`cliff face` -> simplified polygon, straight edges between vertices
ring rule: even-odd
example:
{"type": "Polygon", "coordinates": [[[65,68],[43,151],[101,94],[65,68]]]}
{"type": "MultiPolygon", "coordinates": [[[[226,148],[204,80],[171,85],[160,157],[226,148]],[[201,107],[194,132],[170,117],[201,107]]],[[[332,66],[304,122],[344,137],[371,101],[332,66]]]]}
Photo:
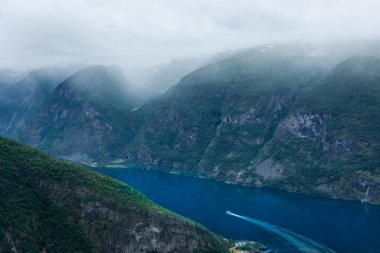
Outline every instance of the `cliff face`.
{"type": "Polygon", "coordinates": [[[211,233],[199,225],[162,209],[128,186],[119,182],[92,172],[84,168],[55,160],[42,153],[9,140],[0,138],[0,169],[2,176],[0,180],[0,252],[179,252],[227,252],[228,244],[225,240],[211,233]]]}
{"type": "Polygon", "coordinates": [[[231,111],[221,115],[221,120],[216,128],[215,133],[198,164],[201,171],[202,175],[217,178],[223,177],[225,181],[233,183],[239,182],[244,176],[246,172],[244,168],[248,166],[254,156],[256,156],[260,149],[268,140],[272,138],[273,132],[278,123],[285,114],[295,100],[295,93],[290,90],[280,90],[273,92],[268,92],[261,94],[255,99],[248,99],[249,102],[242,108],[235,111],[231,111]]]}
{"type": "Polygon", "coordinates": [[[317,86],[307,93],[299,98],[283,121],[277,127],[273,140],[264,147],[259,157],[255,160],[255,164],[260,164],[267,159],[271,159],[285,169],[282,173],[282,177],[271,181],[263,179],[260,181],[288,190],[323,194],[333,197],[366,201],[380,203],[379,193],[380,185],[379,177],[380,169],[379,151],[380,137],[378,131],[380,124],[380,60],[372,57],[353,57],[337,66],[321,85],[317,86]]]}

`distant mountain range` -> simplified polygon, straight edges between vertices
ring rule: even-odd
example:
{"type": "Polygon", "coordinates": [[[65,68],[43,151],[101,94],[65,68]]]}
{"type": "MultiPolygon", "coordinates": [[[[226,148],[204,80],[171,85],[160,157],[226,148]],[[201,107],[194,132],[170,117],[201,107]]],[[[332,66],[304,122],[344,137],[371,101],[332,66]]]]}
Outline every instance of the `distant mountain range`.
{"type": "Polygon", "coordinates": [[[23,125],[26,118],[37,111],[47,99],[56,86],[72,74],[79,70],[83,66],[74,64],[71,64],[66,66],[55,66],[42,68],[17,74],[18,78],[9,79],[8,76],[12,76],[16,77],[16,72],[9,70],[0,71],[8,73],[8,75],[0,75],[0,88],[0,134],[12,136],[13,131],[17,129],[23,125]]]}
{"type": "Polygon", "coordinates": [[[24,88],[19,82],[11,87],[34,92],[19,92],[9,97],[9,89],[0,90],[0,95],[12,98],[7,104],[2,102],[0,124],[3,134],[46,151],[58,157],[95,165],[118,165],[128,163],[135,163],[163,170],[204,177],[235,184],[253,185],[339,198],[359,200],[380,203],[380,112],[380,61],[376,45],[372,44],[355,51],[349,47],[327,46],[320,48],[309,45],[266,45],[232,54],[206,64],[186,75],[175,85],[165,92],[141,104],[130,85],[116,67],[94,66],[79,71],[61,81],[31,82],[24,88]]]}
{"type": "Polygon", "coordinates": [[[79,71],[60,83],[35,113],[27,119],[25,124],[17,130],[17,138],[26,143],[48,151],[57,156],[72,160],[88,161],[94,157],[108,157],[115,153],[120,153],[124,144],[132,139],[138,122],[133,122],[127,115],[134,107],[136,102],[133,95],[129,93],[129,83],[117,67],[93,66],[79,71]]]}

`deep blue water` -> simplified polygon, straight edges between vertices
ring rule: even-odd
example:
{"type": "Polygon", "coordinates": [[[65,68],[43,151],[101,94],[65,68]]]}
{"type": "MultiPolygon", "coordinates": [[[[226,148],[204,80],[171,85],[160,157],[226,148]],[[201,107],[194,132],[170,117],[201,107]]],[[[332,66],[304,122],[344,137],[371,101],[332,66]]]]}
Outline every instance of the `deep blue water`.
{"type": "Polygon", "coordinates": [[[220,183],[208,180],[170,174],[162,172],[135,168],[92,168],[96,171],[110,176],[127,183],[141,192],[158,204],[166,208],[197,221],[211,230],[228,238],[255,240],[281,252],[293,252],[288,244],[281,238],[245,220],[226,214],[227,210],[240,215],[245,216],[286,229],[320,243],[337,252],[380,252],[380,206],[365,204],[354,202],[311,197],[305,195],[266,190],[249,187],[242,187],[220,183]]]}

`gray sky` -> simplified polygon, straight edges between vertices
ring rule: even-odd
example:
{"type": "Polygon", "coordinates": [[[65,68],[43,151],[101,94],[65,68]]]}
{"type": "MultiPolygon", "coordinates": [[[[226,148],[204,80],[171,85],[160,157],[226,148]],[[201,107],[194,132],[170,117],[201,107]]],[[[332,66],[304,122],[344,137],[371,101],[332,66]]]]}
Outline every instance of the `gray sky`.
{"type": "Polygon", "coordinates": [[[311,42],[325,41],[329,42],[365,39],[369,40],[380,39],[380,1],[376,0],[194,0],[75,0],[0,0],[0,67],[33,67],[67,61],[86,61],[111,64],[149,66],[175,58],[215,53],[220,51],[254,46],[262,43],[311,42]]]}

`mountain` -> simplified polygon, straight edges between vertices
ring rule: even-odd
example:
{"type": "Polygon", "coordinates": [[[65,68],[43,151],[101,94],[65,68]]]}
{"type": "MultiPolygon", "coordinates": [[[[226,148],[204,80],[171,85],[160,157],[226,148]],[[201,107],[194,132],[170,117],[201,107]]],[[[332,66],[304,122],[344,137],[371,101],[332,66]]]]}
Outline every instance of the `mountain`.
{"type": "Polygon", "coordinates": [[[138,121],[127,116],[134,107],[135,99],[129,90],[130,86],[119,68],[115,66],[102,66],[98,65],[86,68],[75,73],[57,86],[46,101],[33,116],[28,119],[18,134],[18,138],[23,142],[47,151],[59,157],[84,162],[90,163],[92,158],[100,159],[110,153],[115,154],[127,142],[132,138],[138,121]]]}
{"type": "Polygon", "coordinates": [[[0,137],[0,170],[1,174],[0,183],[0,252],[143,252],[228,252],[228,241],[211,233],[201,226],[168,211],[154,204],[129,186],[105,176],[100,175],[80,166],[56,160],[36,150],[7,139],[0,137]]]}
{"type": "MultiPolygon", "coordinates": [[[[309,45],[265,45],[253,49],[240,51],[198,69],[185,76],[166,92],[140,105],[131,87],[119,71],[113,67],[95,66],[78,72],[60,84],[23,126],[16,137],[21,141],[46,151],[58,157],[94,165],[135,163],[167,171],[198,176],[235,184],[262,186],[298,192],[380,203],[378,160],[379,154],[378,119],[379,101],[378,58],[361,56],[347,57],[354,50],[340,50],[336,47],[317,48],[309,45]]],[[[375,45],[367,50],[374,50],[375,45]]]]}
{"type": "MultiPolygon", "coordinates": [[[[17,82],[6,86],[6,88],[0,90],[0,112],[1,110],[0,119],[0,132],[2,135],[13,136],[16,129],[24,124],[24,122],[28,116],[38,110],[39,108],[49,96],[50,94],[58,84],[81,67],[81,65],[73,64],[62,66],[52,66],[33,70],[23,78],[17,82]]],[[[11,74],[14,72],[8,72],[11,74]]]]}
{"type": "Polygon", "coordinates": [[[288,114],[281,122],[275,132],[274,137],[263,149],[259,156],[251,167],[260,175],[260,182],[291,191],[324,194],[328,196],[349,199],[359,199],[376,203],[380,203],[380,136],[379,132],[380,122],[380,58],[368,56],[357,56],[346,60],[337,66],[321,85],[316,86],[295,103],[288,114]]]}
{"type": "Polygon", "coordinates": [[[322,58],[308,55],[310,49],[299,46],[279,46],[267,45],[236,54],[229,58],[206,66],[182,78],[180,82],[163,95],[149,102],[139,110],[139,114],[144,115],[143,124],[135,138],[128,146],[126,155],[132,160],[184,173],[194,174],[229,182],[237,182],[236,178],[241,175],[262,146],[271,138],[276,127],[282,118],[286,116],[287,112],[296,99],[297,94],[304,92],[314,86],[327,75],[329,69],[325,65],[322,58]]]}
{"type": "Polygon", "coordinates": [[[148,103],[138,111],[145,116],[143,125],[136,136],[126,149],[126,156],[131,160],[168,171],[199,176],[236,184],[263,186],[285,190],[348,199],[353,199],[380,203],[379,138],[378,130],[380,126],[380,102],[379,58],[371,57],[353,57],[339,64],[332,70],[334,58],[312,55],[307,47],[274,47],[268,46],[251,50],[202,68],[186,76],[175,86],[162,96],[148,103]]]}

